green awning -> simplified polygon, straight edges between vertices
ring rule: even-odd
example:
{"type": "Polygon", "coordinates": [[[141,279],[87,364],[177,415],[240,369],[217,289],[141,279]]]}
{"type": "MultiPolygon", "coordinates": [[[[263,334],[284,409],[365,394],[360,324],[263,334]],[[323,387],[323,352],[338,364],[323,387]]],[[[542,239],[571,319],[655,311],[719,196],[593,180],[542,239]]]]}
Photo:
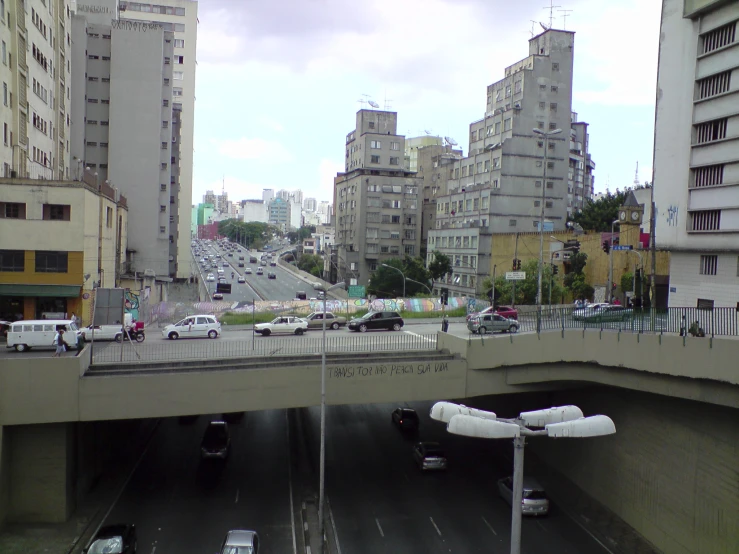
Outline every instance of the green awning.
{"type": "Polygon", "coordinates": [[[56,297],[75,298],[80,296],[81,286],[67,285],[35,285],[13,284],[0,284],[0,296],[42,297],[56,297]]]}

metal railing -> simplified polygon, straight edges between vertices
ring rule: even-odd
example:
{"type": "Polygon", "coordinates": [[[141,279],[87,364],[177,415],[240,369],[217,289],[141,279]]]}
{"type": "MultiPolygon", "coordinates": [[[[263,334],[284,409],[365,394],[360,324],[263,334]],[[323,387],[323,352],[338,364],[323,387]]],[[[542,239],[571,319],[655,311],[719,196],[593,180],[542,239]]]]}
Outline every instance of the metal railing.
{"type": "Polygon", "coordinates": [[[569,329],[596,329],[640,333],[672,333],[690,336],[691,325],[696,332],[699,328],[707,337],[722,336],[739,336],[739,312],[734,308],[715,308],[711,310],[692,308],[675,308],[661,309],[639,308],[626,308],[618,315],[606,312],[590,312],[586,309],[569,307],[565,308],[550,308],[543,306],[540,322],[536,312],[519,313],[519,331],[549,331],[569,329]]]}
{"type": "MultiPolygon", "coordinates": [[[[124,343],[122,349],[120,343],[96,343],[93,358],[93,364],[129,362],[203,360],[230,358],[241,358],[320,354],[322,345],[320,334],[281,337],[271,336],[265,337],[257,335],[252,341],[251,331],[245,331],[244,340],[227,340],[207,338],[168,340],[155,336],[142,343],[124,343]]],[[[338,332],[333,336],[326,336],[327,353],[343,353],[352,352],[370,354],[375,352],[412,351],[431,351],[436,349],[437,333],[417,334],[386,332],[374,332],[351,334],[338,332]]]]}

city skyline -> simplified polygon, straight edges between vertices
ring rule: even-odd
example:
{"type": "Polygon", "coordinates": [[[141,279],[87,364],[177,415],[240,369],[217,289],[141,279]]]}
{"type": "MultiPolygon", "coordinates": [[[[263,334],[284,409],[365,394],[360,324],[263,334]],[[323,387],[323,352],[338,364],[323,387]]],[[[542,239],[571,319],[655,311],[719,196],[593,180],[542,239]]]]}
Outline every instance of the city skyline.
{"type": "MultiPolygon", "coordinates": [[[[452,137],[465,146],[469,123],[479,118],[483,87],[496,81],[510,61],[526,56],[526,39],[542,31],[539,22],[549,24],[549,10],[529,0],[520,3],[515,13],[475,0],[454,5],[454,29],[446,24],[452,4],[442,0],[429,4],[410,0],[392,9],[403,16],[374,25],[371,18],[349,18],[359,22],[337,27],[329,23],[343,19],[347,8],[339,2],[328,2],[310,12],[291,6],[308,24],[287,28],[278,16],[283,8],[262,6],[237,7],[223,0],[202,4],[199,33],[207,39],[199,42],[193,203],[208,189],[220,190],[223,183],[231,198],[259,197],[263,188],[304,190],[305,195],[328,201],[333,195],[333,177],[343,169],[346,123],[367,99],[398,113],[398,132],[408,137],[431,134],[452,137]],[[410,28],[402,26],[410,17],[420,23],[410,28]],[[496,37],[482,44],[473,37],[496,37]]],[[[590,123],[591,153],[597,161],[595,193],[632,186],[638,161],[640,182],[651,181],[652,150],[659,16],[659,1],[644,5],[633,0],[613,7],[603,2],[590,3],[575,1],[553,11],[553,27],[575,31],[575,66],[573,103],[580,120],[590,123]],[[625,44],[620,30],[629,26],[631,39],[625,44]],[[603,47],[619,43],[619,48],[603,47]]],[[[379,0],[361,9],[381,9],[386,0],[379,0]]]]}

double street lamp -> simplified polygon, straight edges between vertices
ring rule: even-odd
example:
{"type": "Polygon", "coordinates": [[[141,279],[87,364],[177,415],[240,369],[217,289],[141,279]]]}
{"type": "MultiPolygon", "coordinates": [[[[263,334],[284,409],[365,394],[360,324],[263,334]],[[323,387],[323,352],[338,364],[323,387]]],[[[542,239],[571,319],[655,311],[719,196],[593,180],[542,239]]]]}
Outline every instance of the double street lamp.
{"type": "Polygon", "coordinates": [[[541,327],[542,295],[542,287],[544,256],[544,220],[545,216],[547,167],[548,145],[548,141],[551,136],[561,133],[562,129],[554,129],[547,132],[537,128],[533,128],[533,133],[544,137],[544,153],[543,170],[542,193],[540,203],[539,232],[540,234],[540,247],[538,271],[537,296],[537,332],[540,332],[541,327]]]}
{"type": "Polygon", "coordinates": [[[615,424],[608,416],[602,415],[584,417],[580,408],[572,405],[520,413],[518,417],[509,419],[500,418],[493,412],[480,410],[448,402],[437,402],[431,409],[431,418],[447,424],[447,432],[470,437],[492,439],[513,438],[514,446],[514,463],[510,554],[521,554],[521,533],[524,448],[526,436],[546,436],[552,438],[584,438],[608,435],[616,433],[615,424]]]}
{"type": "Polygon", "coordinates": [[[326,353],[326,302],[328,292],[335,289],[345,287],[345,282],[340,282],[326,288],[322,283],[313,283],[314,290],[323,292],[322,341],[321,354],[322,352],[321,373],[320,428],[319,479],[319,505],[318,520],[320,553],[324,553],[325,521],[324,513],[325,495],[325,446],[326,434],[325,430],[326,426],[326,353]]]}

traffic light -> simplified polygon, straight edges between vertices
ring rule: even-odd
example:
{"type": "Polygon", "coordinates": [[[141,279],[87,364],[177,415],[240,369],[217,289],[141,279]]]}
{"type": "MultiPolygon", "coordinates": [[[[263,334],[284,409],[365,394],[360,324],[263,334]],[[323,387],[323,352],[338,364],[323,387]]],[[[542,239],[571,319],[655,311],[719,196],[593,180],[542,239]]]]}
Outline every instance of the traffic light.
{"type": "Polygon", "coordinates": [[[521,260],[519,259],[514,259],[513,262],[513,270],[516,271],[520,271],[521,269],[521,260]]]}
{"type": "Polygon", "coordinates": [[[610,250],[610,245],[608,241],[604,241],[602,244],[602,248],[605,253],[608,254],[609,254],[610,250]]]}
{"type": "Polygon", "coordinates": [[[512,266],[512,271],[516,271],[517,269],[517,259],[513,259],[512,266]]]}
{"type": "Polygon", "coordinates": [[[441,291],[441,302],[444,306],[448,305],[449,292],[448,288],[442,288],[441,291]]]}
{"type": "Polygon", "coordinates": [[[557,275],[559,271],[559,269],[557,265],[556,264],[552,264],[552,273],[553,275],[557,275]]]}

